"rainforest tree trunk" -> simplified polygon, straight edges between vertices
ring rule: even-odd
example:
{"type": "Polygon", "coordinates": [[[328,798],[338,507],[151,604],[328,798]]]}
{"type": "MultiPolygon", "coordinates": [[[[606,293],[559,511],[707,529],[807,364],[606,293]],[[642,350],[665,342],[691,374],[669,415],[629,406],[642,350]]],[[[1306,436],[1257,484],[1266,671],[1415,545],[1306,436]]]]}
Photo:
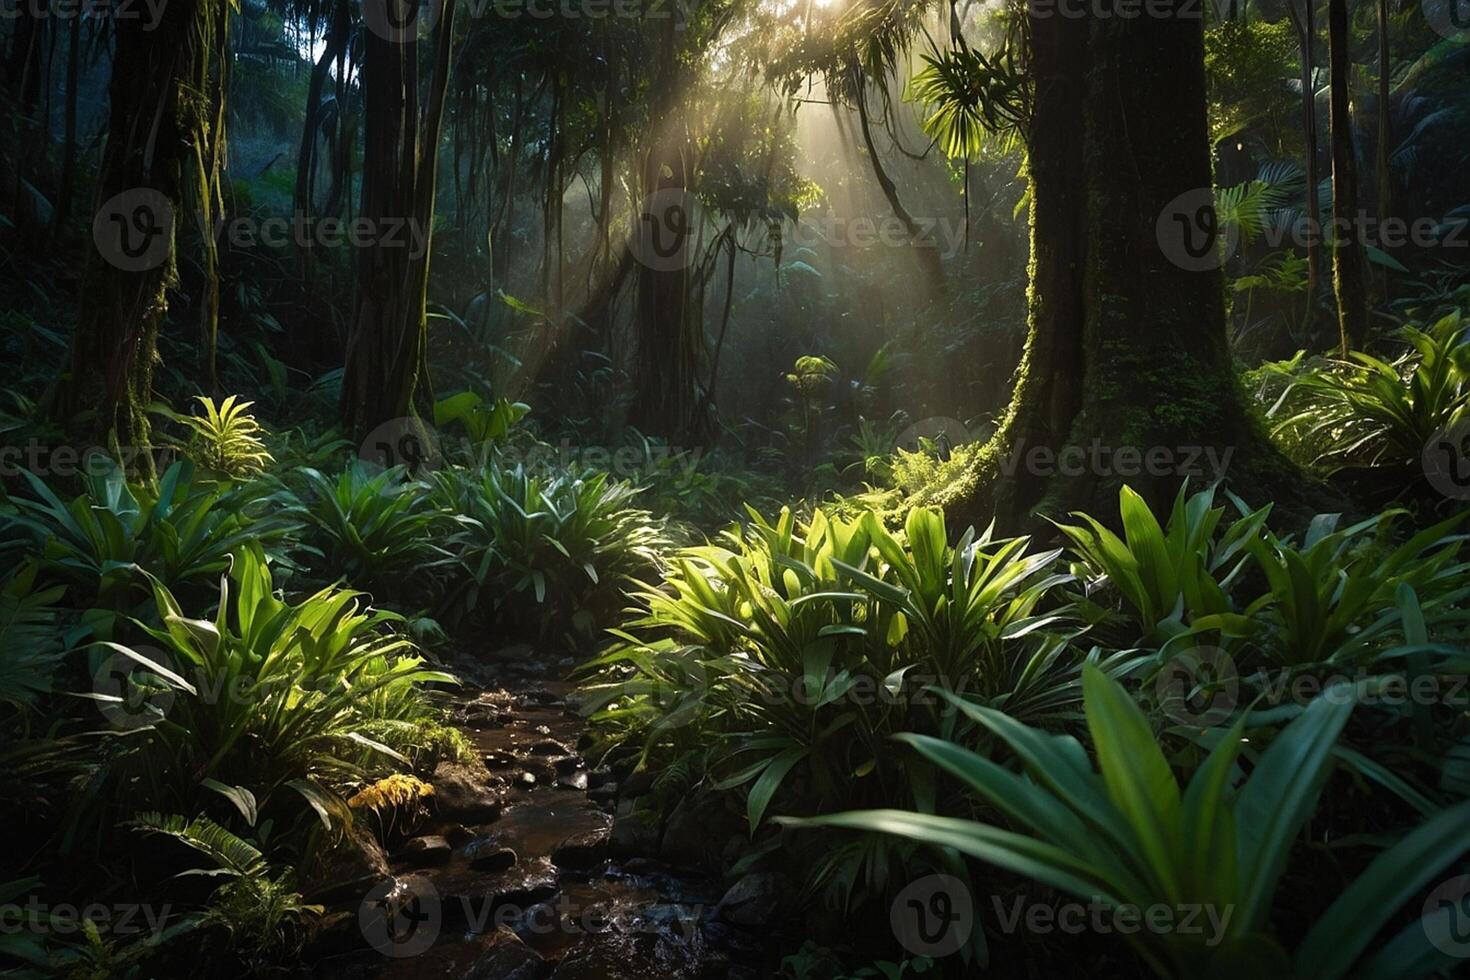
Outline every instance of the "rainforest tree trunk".
{"type": "Polygon", "coordinates": [[[420,114],[416,38],[394,41],[372,31],[364,32],[366,54],[363,68],[364,112],[366,123],[361,216],[375,228],[374,240],[358,250],[359,300],[346,349],[341,408],[343,426],[357,439],[389,420],[419,415],[428,405],[426,301],[437,157],[450,65],[455,3],[441,0],[442,9],[432,34],[433,63],[426,103],[420,114]]]}
{"type": "Polygon", "coordinates": [[[1315,0],[1303,0],[1300,18],[1294,0],[1288,7],[1297,28],[1300,56],[1300,77],[1302,92],[1302,121],[1305,167],[1305,200],[1308,229],[1312,232],[1306,236],[1307,283],[1306,308],[1302,327],[1303,335],[1311,342],[1313,338],[1317,296],[1321,278],[1321,219],[1318,190],[1321,180],[1317,154],[1318,134],[1315,82],[1315,0]]]}
{"type": "MultiPolygon", "coordinates": [[[[115,48],[110,89],[108,136],[96,180],[95,248],[88,255],[68,373],[62,381],[54,410],[77,434],[123,458],[123,446],[145,450],[151,445],[147,408],[152,399],[152,379],[157,359],[157,337],[168,310],[168,295],[176,281],[176,232],[184,207],[186,174],[205,119],[213,119],[215,108],[194,87],[215,47],[212,34],[223,14],[223,5],[211,7],[208,0],[182,0],[164,5],[159,23],[146,26],[139,18],[114,20],[115,48]]],[[[135,454],[143,476],[152,477],[151,455],[146,451],[135,454]]]]}
{"type": "Polygon", "coordinates": [[[1368,311],[1363,248],[1358,236],[1360,208],[1357,167],[1352,129],[1349,77],[1352,67],[1349,55],[1350,29],[1346,0],[1328,0],[1333,209],[1332,229],[1334,284],[1338,310],[1340,348],[1343,354],[1362,346],[1368,333],[1368,311]]]}
{"type": "Polygon", "coordinates": [[[317,170],[317,144],[321,134],[322,98],[332,63],[340,62],[346,47],[350,25],[344,3],[338,3],[334,8],[322,55],[314,66],[309,79],[301,141],[298,151],[296,182],[294,190],[293,209],[297,213],[308,217],[314,213],[313,192],[317,170]]]}
{"type": "Polygon", "coordinates": [[[60,235],[71,212],[75,181],[76,162],[78,83],[80,52],[80,18],[73,18],[69,26],[65,76],[64,127],[59,188],[48,237],[53,242],[60,235]]]}
{"type": "Polygon", "coordinates": [[[639,252],[634,305],[638,336],[635,371],[635,400],[632,423],[643,431],[676,440],[697,439],[705,426],[697,415],[700,405],[698,382],[704,350],[703,325],[694,315],[698,307],[691,290],[699,241],[698,215],[677,203],[686,196],[690,180],[689,149],[682,139],[682,127],[661,135],[645,160],[642,184],[646,194],[659,196],[653,199],[676,209],[639,213],[639,220],[656,224],[653,234],[659,253],[639,252]]]}
{"type": "Polygon", "coordinates": [[[1219,251],[1213,236],[1212,176],[1206,115],[1202,22],[1186,17],[1081,21],[1053,17],[1033,19],[1031,63],[1036,88],[1027,146],[1032,196],[1029,333],[1012,403],[994,439],[978,453],[965,478],[933,497],[965,519],[1015,526],[1037,511],[1057,517],[1072,509],[1115,514],[1117,487],[1127,482],[1155,506],[1166,504],[1184,477],[1199,469],[1198,486],[1227,472],[1256,488],[1282,483],[1285,467],[1248,413],[1228,349],[1219,251]],[[1197,222],[1188,233],[1206,232],[1203,248],[1184,259],[1168,235],[1177,215],[1197,222]]]}
{"type": "Polygon", "coordinates": [[[644,432],[679,441],[699,440],[706,428],[698,387],[704,350],[703,324],[695,315],[699,307],[692,294],[699,239],[698,215],[688,190],[694,176],[690,164],[692,152],[682,116],[676,107],[675,93],[683,90],[683,75],[679,70],[672,21],[665,27],[655,91],[664,93],[650,119],[642,162],[641,191],[646,197],[634,217],[651,248],[638,250],[634,307],[636,342],[632,423],[644,432]]]}
{"type": "Polygon", "coordinates": [[[1388,0],[1377,0],[1378,32],[1378,128],[1376,169],[1378,206],[1378,217],[1381,225],[1392,215],[1392,185],[1389,160],[1392,141],[1390,106],[1391,72],[1391,58],[1389,38],[1390,13],[1388,0]]]}

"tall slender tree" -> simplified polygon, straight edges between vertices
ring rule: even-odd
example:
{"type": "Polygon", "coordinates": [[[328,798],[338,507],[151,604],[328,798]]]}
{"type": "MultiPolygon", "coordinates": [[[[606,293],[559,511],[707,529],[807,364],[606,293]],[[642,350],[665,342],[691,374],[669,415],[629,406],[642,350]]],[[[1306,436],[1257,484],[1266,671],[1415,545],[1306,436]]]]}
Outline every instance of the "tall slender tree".
{"type": "Polygon", "coordinates": [[[1392,134],[1390,105],[1391,87],[1390,10],[1389,0],[1377,0],[1378,53],[1378,125],[1376,167],[1379,225],[1392,215],[1392,185],[1390,167],[1390,153],[1392,134]]]}
{"type": "Polygon", "coordinates": [[[1295,0],[1291,0],[1287,7],[1298,35],[1302,113],[1301,118],[1306,179],[1305,202],[1308,226],[1314,232],[1306,237],[1307,282],[1306,307],[1302,328],[1303,334],[1309,338],[1313,337],[1317,295],[1321,277],[1321,236],[1317,232],[1322,226],[1318,190],[1321,180],[1318,158],[1318,134],[1315,74],[1316,15],[1315,0],[1302,0],[1299,12],[1295,0]]]}
{"type": "Polygon", "coordinates": [[[1352,65],[1350,58],[1350,26],[1346,0],[1328,0],[1330,115],[1332,150],[1333,225],[1332,237],[1334,284],[1338,308],[1339,340],[1343,354],[1362,346],[1368,331],[1368,306],[1365,276],[1365,260],[1359,234],[1360,203],[1356,154],[1353,136],[1349,81],[1352,65]]]}
{"type": "MultiPolygon", "coordinates": [[[[341,407],[343,426],[358,438],[386,421],[418,414],[428,407],[426,302],[437,161],[454,36],[454,0],[438,0],[430,41],[433,59],[423,108],[419,103],[418,41],[411,29],[402,35],[380,29],[366,31],[363,73],[365,137],[360,216],[374,229],[373,240],[358,251],[359,296],[346,350],[341,407]]],[[[414,0],[378,0],[388,7],[390,25],[413,24],[414,0]]]]}

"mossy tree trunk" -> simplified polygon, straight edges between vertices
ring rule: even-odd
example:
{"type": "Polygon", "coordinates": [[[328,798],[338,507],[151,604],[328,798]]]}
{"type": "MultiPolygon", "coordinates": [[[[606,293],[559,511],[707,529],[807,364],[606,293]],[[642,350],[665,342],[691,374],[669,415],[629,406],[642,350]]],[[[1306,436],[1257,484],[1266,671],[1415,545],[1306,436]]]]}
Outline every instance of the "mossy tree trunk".
{"type": "MultiPolygon", "coordinates": [[[[196,204],[206,210],[217,187],[218,169],[212,165],[222,145],[221,84],[210,83],[224,69],[218,62],[224,46],[226,7],[215,0],[183,0],[165,5],[156,26],[135,18],[116,19],[107,141],[96,180],[96,248],[89,252],[70,355],[70,370],[60,385],[52,410],[75,434],[124,458],[123,447],[147,448],[152,440],[147,416],[157,355],[157,337],[169,307],[168,295],[176,282],[177,229],[185,211],[186,185],[193,190],[196,204]]],[[[150,453],[131,454],[144,477],[153,476],[150,453]]]]}
{"type": "Polygon", "coordinates": [[[952,509],[963,519],[1015,526],[1036,511],[1052,515],[1083,508],[1101,516],[1116,513],[1116,488],[1126,481],[1158,507],[1177,490],[1190,453],[1228,462],[1230,477],[1247,476],[1258,487],[1284,465],[1254,423],[1233,367],[1226,334],[1222,278],[1217,261],[1195,271],[1182,266],[1161,242],[1159,219],[1184,195],[1210,202],[1212,179],[1206,116],[1202,23],[1187,16],[1083,21],[1055,17],[1032,20],[1031,68],[1036,88],[1027,137],[1032,199],[1029,332],[1012,404],[994,439],[980,451],[964,481],[947,489],[952,509]],[[1084,472],[1063,472],[1059,466],[1037,465],[1071,447],[1088,452],[1095,446],[1110,450],[1104,458],[1094,453],[1084,472]],[[1169,453],[1170,467],[1136,464],[1153,450],[1169,453]]]}
{"type": "Polygon", "coordinates": [[[343,426],[358,439],[386,421],[418,415],[428,407],[426,304],[437,159],[451,58],[455,3],[450,0],[435,0],[443,6],[430,39],[434,58],[425,104],[419,107],[417,40],[395,41],[370,30],[364,32],[365,56],[363,72],[365,139],[361,216],[375,229],[373,240],[358,250],[358,300],[345,358],[341,407],[343,426]]]}

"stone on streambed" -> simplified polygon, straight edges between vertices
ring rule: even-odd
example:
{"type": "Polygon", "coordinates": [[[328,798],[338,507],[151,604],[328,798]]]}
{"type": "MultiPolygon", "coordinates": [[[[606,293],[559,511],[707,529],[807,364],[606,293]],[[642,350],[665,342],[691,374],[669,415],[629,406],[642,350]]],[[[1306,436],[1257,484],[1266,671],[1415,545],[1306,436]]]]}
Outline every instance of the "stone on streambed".
{"type": "Polygon", "coordinates": [[[514,767],[517,762],[516,757],[507,751],[497,749],[484,754],[483,760],[487,768],[494,770],[502,770],[514,767]]]}
{"type": "Polygon", "coordinates": [[[531,745],[529,750],[532,755],[551,757],[563,757],[573,755],[574,751],[568,746],[554,739],[543,739],[531,745]]]}
{"type": "Polygon", "coordinates": [[[464,980],[537,980],[546,972],[546,964],[540,954],[526,944],[511,930],[504,926],[499,926],[493,935],[489,950],[474,962],[462,976],[464,980]]]}
{"type": "Polygon", "coordinates": [[[731,886],[714,910],[714,916],[731,924],[747,928],[762,928],[775,925],[787,909],[793,890],[791,879],[779,872],[762,872],[746,875],[731,886]]]}
{"type": "Polygon", "coordinates": [[[498,780],[487,773],[459,763],[441,762],[432,775],[431,782],[435,790],[433,798],[436,811],[441,818],[472,824],[493,821],[499,817],[502,809],[502,798],[498,780]]]}
{"type": "Polygon", "coordinates": [[[425,835],[409,839],[395,857],[419,867],[444,863],[449,860],[453,849],[448,841],[443,836],[433,835],[425,835]]]}
{"type": "Polygon", "coordinates": [[[496,838],[490,837],[474,840],[465,847],[464,854],[471,868],[483,872],[498,872],[508,869],[517,863],[518,855],[513,849],[501,846],[496,838]]]}
{"type": "Polygon", "coordinates": [[[614,854],[622,856],[645,856],[657,853],[661,832],[661,822],[658,812],[652,808],[635,808],[632,800],[623,800],[618,806],[614,816],[610,838],[610,847],[614,854]]]}
{"type": "Polygon", "coordinates": [[[362,826],[349,827],[336,844],[315,857],[315,866],[304,880],[315,883],[309,892],[312,899],[329,903],[345,897],[359,897],[379,881],[390,876],[391,871],[385,851],[370,831],[362,826]]]}
{"type": "Polygon", "coordinates": [[[561,842],[551,853],[551,862],[560,869],[583,871],[591,870],[606,860],[610,852],[610,828],[604,827],[577,834],[561,842]]]}
{"type": "Polygon", "coordinates": [[[585,771],[575,771],[558,777],[555,784],[557,788],[579,791],[587,791],[587,775],[585,771]]]}

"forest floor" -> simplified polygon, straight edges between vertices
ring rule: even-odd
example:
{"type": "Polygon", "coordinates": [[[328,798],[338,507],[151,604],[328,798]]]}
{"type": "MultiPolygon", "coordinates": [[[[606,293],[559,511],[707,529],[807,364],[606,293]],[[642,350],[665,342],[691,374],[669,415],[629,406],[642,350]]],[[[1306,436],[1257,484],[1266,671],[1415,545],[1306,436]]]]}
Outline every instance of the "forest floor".
{"type": "Polygon", "coordinates": [[[573,660],[550,664],[520,655],[495,664],[454,664],[468,686],[457,697],[452,717],[482,757],[488,774],[455,765],[435,772],[436,814],[390,853],[390,875],[379,881],[355,909],[348,900],[334,904],[341,926],[309,952],[315,976],[339,978],[455,977],[482,980],[604,980],[758,977],[770,954],[769,935],[721,901],[726,891],[717,875],[660,860],[658,834],[623,833],[632,823],[615,827],[619,788],[610,769],[591,770],[582,754],[584,720],[569,702],[575,685],[563,679],[573,660]],[[392,938],[373,933],[374,903],[401,911],[392,938]]]}

